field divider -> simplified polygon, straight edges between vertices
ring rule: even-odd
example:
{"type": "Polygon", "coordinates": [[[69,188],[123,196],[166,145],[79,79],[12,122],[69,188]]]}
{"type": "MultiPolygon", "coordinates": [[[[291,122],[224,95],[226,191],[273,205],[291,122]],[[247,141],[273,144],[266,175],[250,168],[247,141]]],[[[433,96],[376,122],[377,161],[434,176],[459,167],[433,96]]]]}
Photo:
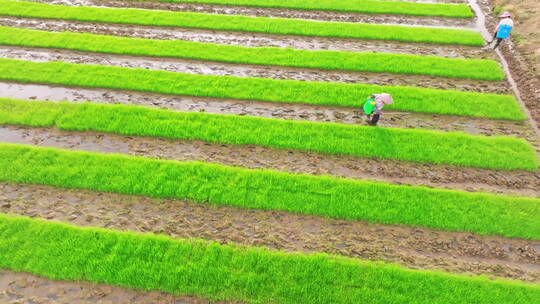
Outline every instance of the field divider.
{"type": "Polygon", "coordinates": [[[25,1],[0,0],[0,16],[72,20],[77,21],[140,25],[206,29],[212,30],[250,32],[270,34],[362,39],[389,40],[411,42],[446,44],[454,44],[474,46],[482,46],[484,41],[480,33],[473,30],[432,28],[428,27],[412,27],[393,25],[383,25],[335,22],[326,22],[281,18],[254,17],[196,13],[147,10],[55,5],[25,1]]]}
{"type": "MultiPolygon", "coordinates": [[[[322,0],[158,0],[159,2],[172,3],[189,3],[202,4],[225,5],[241,6],[267,8],[279,8],[305,10],[316,10],[329,11],[348,12],[372,14],[390,14],[401,15],[424,16],[446,17],[461,18],[470,18],[474,16],[472,10],[465,4],[422,3],[415,3],[400,1],[354,0],[344,1],[322,0]]],[[[148,2],[148,0],[142,0],[148,2]]]]}
{"type": "Polygon", "coordinates": [[[457,132],[444,132],[410,129],[378,128],[330,123],[322,123],[215,114],[187,112],[178,112],[131,105],[106,105],[91,103],[79,103],[17,100],[13,99],[0,99],[0,124],[10,124],[43,127],[56,127],[63,130],[78,131],[91,131],[138,136],[152,136],[188,140],[201,140],[209,142],[238,145],[256,145],[273,148],[312,151],[328,154],[335,154],[430,163],[497,169],[517,169],[534,170],[538,169],[538,162],[535,150],[527,141],[512,137],[497,137],[475,136],[457,132]]]}
{"type": "Polygon", "coordinates": [[[477,59],[460,59],[400,54],[347,52],[339,51],[313,51],[278,48],[261,47],[257,48],[177,40],[157,40],[68,32],[53,32],[6,27],[0,26],[0,45],[66,49],[80,51],[127,55],[180,58],[244,64],[269,65],[303,68],[365,72],[385,72],[397,74],[429,75],[443,77],[499,81],[504,79],[505,75],[497,62],[493,60],[477,59]]]}
{"type": "Polygon", "coordinates": [[[477,93],[398,86],[385,86],[323,82],[309,82],[293,80],[278,80],[261,78],[203,75],[97,65],[87,65],[58,62],[37,62],[0,58],[0,80],[88,87],[117,89],[159,93],[165,94],[261,101],[360,108],[368,95],[385,92],[393,95],[395,102],[384,109],[414,112],[481,117],[497,119],[524,120],[525,117],[515,97],[508,95],[477,93]]]}
{"type": "Polygon", "coordinates": [[[200,162],[180,162],[122,155],[67,150],[1,143],[0,148],[0,180],[18,183],[38,184],[70,188],[174,199],[187,199],[200,203],[289,212],[351,220],[361,220],[380,223],[423,227],[453,231],[467,231],[475,233],[536,240],[540,240],[540,199],[436,189],[419,186],[392,185],[387,183],[345,179],[326,176],[300,175],[268,170],[239,168],[200,162]]]}

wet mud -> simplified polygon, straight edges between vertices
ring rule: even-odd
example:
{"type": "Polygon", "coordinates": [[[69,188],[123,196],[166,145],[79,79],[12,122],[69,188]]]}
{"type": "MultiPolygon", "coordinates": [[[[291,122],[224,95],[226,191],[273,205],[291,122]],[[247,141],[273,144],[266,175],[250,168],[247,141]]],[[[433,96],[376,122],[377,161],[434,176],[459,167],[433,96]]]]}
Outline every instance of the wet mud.
{"type": "MultiPolygon", "coordinates": [[[[131,104],[180,111],[243,115],[270,118],[291,119],[304,121],[341,123],[348,124],[365,124],[364,117],[360,109],[341,107],[318,106],[301,104],[275,103],[247,100],[201,98],[195,97],[158,94],[116,90],[54,86],[42,84],[28,84],[0,82],[1,97],[21,99],[31,99],[57,101],[89,101],[110,104],[131,104]]],[[[443,131],[458,131],[476,135],[501,135],[521,137],[538,146],[536,137],[534,132],[526,123],[518,121],[498,120],[446,115],[438,115],[392,111],[385,111],[379,123],[381,127],[416,128],[443,131]]]]}
{"type": "Polygon", "coordinates": [[[201,161],[254,169],[268,169],[293,173],[300,173],[316,175],[328,175],[355,179],[372,180],[408,185],[422,185],[431,187],[469,191],[478,191],[521,196],[540,197],[540,172],[495,170],[427,164],[422,164],[391,160],[383,160],[282,149],[274,149],[251,145],[236,146],[228,144],[210,143],[201,141],[179,140],[152,137],[124,136],[94,132],[77,132],[63,131],[52,128],[40,128],[0,125],[0,138],[5,142],[52,147],[75,150],[84,150],[105,153],[117,153],[162,159],[184,161],[201,161]]]}
{"type": "Polygon", "coordinates": [[[475,58],[492,59],[497,58],[490,52],[486,52],[477,47],[400,42],[352,39],[298,36],[290,35],[275,35],[246,32],[217,31],[197,29],[127,25],[56,20],[4,17],[0,16],[0,25],[23,28],[54,31],[88,32],[88,33],[163,40],[182,40],[253,47],[284,47],[308,50],[327,50],[365,52],[380,52],[402,54],[410,54],[456,58],[475,58]]]}
{"type": "Polygon", "coordinates": [[[79,64],[91,64],[165,71],[194,74],[224,76],[272,78],[282,80],[319,81],[326,82],[357,83],[377,85],[410,86],[489,93],[505,94],[509,93],[507,85],[503,82],[458,79],[419,75],[341,71],[255,65],[215,62],[185,59],[118,55],[80,52],[67,50],[39,48],[15,47],[0,46],[0,57],[38,62],[60,61],[79,64]]]}
{"type": "Polygon", "coordinates": [[[176,296],[156,291],[144,291],[87,282],[63,281],[52,280],[25,273],[20,273],[4,270],[0,270],[0,303],[7,304],[87,304],[91,303],[104,304],[121,304],[125,303],[158,304],[180,304],[241,303],[239,302],[212,302],[194,297],[183,296],[185,297],[176,296]]]}
{"type": "Polygon", "coordinates": [[[199,238],[215,240],[221,243],[231,242],[253,246],[263,246],[286,251],[321,252],[371,260],[397,263],[413,269],[441,270],[464,274],[479,274],[516,279],[540,283],[540,242],[478,235],[465,232],[448,232],[415,227],[373,224],[291,214],[283,212],[267,211],[189,203],[188,201],[159,199],[75,190],[66,190],[43,186],[0,183],[0,212],[22,215],[66,222],[77,225],[163,234],[178,238],[199,238]]]}
{"type": "Polygon", "coordinates": [[[420,16],[392,15],[351,13],[335,11],[307,10],[284,9],[284,8],[251,7],[185,3],[173,3],[149,1],[126,1],[104,0],[32,0],[35,2],[52,3],[51,4],[95,6],[126,8],[137,8],[155,10],[180,11],[229,15],[240,15],[258,17],[268,17],[289,18],[309,20],[363,23],[391,24],[400,25],[423,26],[471,28],[475,26],[472,18],[455,18],[420,16]]]}

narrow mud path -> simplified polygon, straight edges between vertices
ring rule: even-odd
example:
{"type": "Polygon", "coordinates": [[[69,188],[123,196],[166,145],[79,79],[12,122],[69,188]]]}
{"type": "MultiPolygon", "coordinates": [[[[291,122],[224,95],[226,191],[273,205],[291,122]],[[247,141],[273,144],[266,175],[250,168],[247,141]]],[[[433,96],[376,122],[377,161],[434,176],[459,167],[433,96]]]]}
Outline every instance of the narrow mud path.
{"type": "MultiPolygon", "coordinates": [[[[26,84],[6,82],[0,82],[1,97],[11,98],[59,101],[90,101],[100,103],[114,104],[118,103],[138,105],[180,111],[243,115],[270,118],[291,119],[304,121],[323,122],[331,122],[349,124],[365,124],[364,118],[359,109],[340,107],[318,106],[299,104],[276,103],[248,100],[218,99],[181,96],[117,90],[55,86],[40,84],[26,84]]],[[[392,111],[385,111],[379,125],[384,127],[415,128],[443,131],[458,131],[476,135],[503,135],[521,137],[540,147],[534,133],[525,122],[444,115],[438,115],[392,111]]]]}
{"type": "Polygon", "coordinates": [[[268,17],[289,18],[309,20],[364,23],[393,24],[400,25],[447,27],[474,28],[474,23],[472,18],[453,18],[421,16],[391,15],[377,15],[354,13],[310,10],[300,10],[279,8],[253,7],[202,4],[188,3],[174,3],[147,1],[126,1],[104,0],[32,0],[35,2],[41,2],[45,3],[78,6],[95,6],[125,8],[135,8],[155,10],[181,11],[205,13],[229,15],[240,15],[258,17],[268,17]]]}
{"type": "Polygon", "coordinates": [[[286,35],[275,35],[246,32],[216,31],[209,30],[143,26],[85,22],[72,21],[6,17],[0,16],[0,25],[23,28],[53,31],[87,32],[89,33],[161,40],[182,40],[254,47],[285,47],[309,50],[328,50],[366,52],[379,52],[403,54],[410,54],[457,58],[478,58],[493,59],[497,57],[491,52],[486,52],[477,47],[415,43],[369,40],[333,38],[286,35]]]}
{"type": "Polygon", "coordinates": [[[242,64],[174,58],[104,54],[55,49],[19,47],[0,46],[0,57],[38,62],[60,61],[79,64],[91,64],[133,68],[142,68],[152,70],[161,70],[173,72],[206,75],[246,77],[257,77],[284,80],[314,81],[348,83],[357,83],[387,86],[409,86],[477,92],[489,93],[506,94],[510,92],[504,82],[458,79],[421,75],[415,75],[328,70],[242,64]]]}
{"type": "Polygon", "coordinates": [[[151,137],[123,136],[105,133],[61,131],[53,128],[38,128],[0,125],[0,138],[5,142],[25,144],[75,150],[83,150],[107,153],[117,153],[163,159],[183,161],[201,161],[255,169],[261,168],[296,173],[302,173],[316,175],[329,175],[357,179],[382,181],[395,184],[418,185],[440,188],[534,197],[540,197],[540,172],[512,171],[495,170],[426,164],[419,164],[401,161],[387,160],[379,160],[292,150],[266,148],[252,145],[239,146],[198,141],[178,140],[151,137]]]}
{"type": "Polygon", "coordinates": [[[67,222],[75,225],[101,227],[112,229],[159,233],[174,237],[211,239],[223,243],[231,242],[254,246],[263,246],[286,251],[321,252],[371,260],[393,262],[415,269],[442,270],[455,273],[470,274],[479,274],[516,279],[540,283],[540,242],[477,235],[463,232],[449,232],[426,229],[336,220],[277,212],[194,204],[187,201],[159,199],[75,190],[66,190],[43,186],[0,183],[0,212],[17,214],[67,222]]]}
{"type": "Polygon", "coordinates": [[[95,284],[87,282],[63,281],[52,280],[25,273],[20,273],[4,270],[0,270],[0,303],[7,304],[54,304],[58,303],[71,304],[86,304],[90,303],[109,304],[145,303],[160,304],[210,304],[241,303],[239,302],[212,302],[194,297],[180,297],[157,291],[143,291],[101,284],[95,284]]]}

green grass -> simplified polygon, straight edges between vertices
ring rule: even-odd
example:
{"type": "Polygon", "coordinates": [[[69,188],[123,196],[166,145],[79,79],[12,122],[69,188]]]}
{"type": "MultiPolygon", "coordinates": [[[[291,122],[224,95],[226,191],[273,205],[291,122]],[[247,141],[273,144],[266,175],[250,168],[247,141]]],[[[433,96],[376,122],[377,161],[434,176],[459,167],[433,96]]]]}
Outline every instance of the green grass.
{"type": "Polygon", "coordinates": [[[482,46],[484,41],[479,32],[467,30],[413,27],[389,25],[378,25],[351,23],[310,21],[284,18],[276,18],[237,16],[183,12],[159,11],[132,9],[124,9],[64,6],[22,1],[18,2],[11,0],[0,0],[0,15],[20,17],[59,19],[94,22],[159,26],[167,26],[216,30],[251,32],[270,34],[312,36],[346,38],[387,40],[449,44],[458,44],[476,46],[482,46]]]}
{"type": "MultiPolygon", "coordinates": [[[[243,6],[311,10],[323,10],[332,11],[353,12],[373,14],[394,14],[405,15],[428,16],[434,16],[464,18],[469,18],[474,16],[471,10],[467,5],[461,4],[415,3],[399,1],[357,0],[339,1],[333,0],[157,0],[160,2],[185,3],[194,3],[243,6]]],[[[136,2],[141,0],[131,0],[136,2]]]]}
{"type": "Polygon", "coordinates": [[[59,62],[46,62],[42,63],[10,59],[0,59],[0,79],[25,82],[130,90],[168,94],[247,100],[252,100],[334,106],[353,107],[360,108],[366,97],[373,93],[387,92],[394,96],[395,103],[384,108],[404,111],[482,117],[500,119],[523,120],[525,117],[514,97],[509,95],[485,94],[411,87],[387,86],[318,82],[309,82],[290,80],[278,80],[259,78],[246,78],[227,76],[214,76],[177,73],[173,72],[94,65],[83,65],[59,62]]]}
{"type": "Polygon", "coordinates": [[[18,183],[40,184],[72,188],[165,198],[189,199],[195,202],[307,214],[343,219],[426,227],[454,231],[468,231],[477,233],[540,240],[540,199],[523,198],[489,194],[444,190],[415,186],[392,185],[384,183],[306,175],[298,175],[266,170],[254,170],[197,162],[179,162],[121,155],[86,152],[73,152],[62,150],[10,144],[0,144],[0,180],[18,183]]]}
{"type": "Polygon", "coordinates": [[[240,145],[256,145],[274,148],[310,151],[333,154],[340,154],[383,159],[394,159],[418,162],[426,162],[500,169],[518,169],[535,170],[539,168],[535,149],[525,140],[512,137],[496,137],[476,136],[455,132],[451,133],[409,129],[379,128],[337,124],[279,120],[234,115],[176,112],[129,105],[103,105],[91,103],[63,103],[0,99],[0,123],[46,127],[52,126],[65,130],[85,131],[89,130],[127,135],[154,136],[240,145]]]}
{"type": "Polygon", "coordinates": [[[492,281],[485,278],[453,275],[440,272],[410,270],[399,266],[321,254],[286,253],[257,247],[249,247],[199,240],[174,239],[164,236],[82,227],[24,217],[0,214],[0,267],[16,271],[23,271],[54,279],[69,280],[83,280],[148,290],[159,290],[175,294],[194,295],[215,300],[238,300],[250,303],[271,303],[294,304],[301,303],[430,304],[533,304],[540,296],[540,286],[503,280],[492,281]]]}
{"type": "Polygon", "coordinates": [[[493,60],[471,59],[458,59],[429,56],[331,51],[312,51],[278,48],[259,48],[235,46],[177,40],[156,40],[64,32],[60,33],[5,27],[0,27],[0,44],[21,46],[68,49],[80,51],[121,54],[183,58],[247,64],[270,65],[331,70],[365,71],[370,72],[386,72],[398,74],[410,74],[427,75],[456,78],[463,78],[489,80],[502,80],[505,76],[498,63],[493,60]]]}

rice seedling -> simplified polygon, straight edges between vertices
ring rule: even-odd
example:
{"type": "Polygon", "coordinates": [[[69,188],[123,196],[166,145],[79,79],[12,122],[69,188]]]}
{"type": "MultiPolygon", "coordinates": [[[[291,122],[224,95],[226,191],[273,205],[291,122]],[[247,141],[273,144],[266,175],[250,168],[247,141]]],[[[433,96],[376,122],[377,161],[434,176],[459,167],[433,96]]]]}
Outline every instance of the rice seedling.
{"type": "Polygon", "coordinates": [[[249,100],[349,107],[359,107],[371,93],[384,92],[392,94],[396,102],[386,108],[404,111],[482,117],[501,119],[522,120],[526,118],[514,97],[509,95],[488,94],[409,87],[298,81],[292,80],[278,80],[259,78],[247,78],[227,76],[215,76],[177,73],[173,72],[94,65],[86,65],[57,62],[35,62],[1,58],[0,63],[0,79],[23,82],[44,83],[74,86],[132,90],[168,94],[249,100]]]}
{"type": "Polygon", "coordinates": [[[540,199],[436,189],[417,186],[391,185],[387,183],[344,179],[323,176],[299,175],[267,170],[255,170],[198,162],[179,162],[121,155],[62,150],[12,144],[0,144],[0,180],[19,183],[41,184],[54,186],[166,198],[188,199],[200,203],[292,212],[352,220],[362,220],[387,224],[398,224],[456,231],[467,231],[483,234],[489,234],[540,240],[540,199]]]}
{"type": "Polygon", "coordinates": [[[25,1],[0,0],[0,15],[19,17],[74,20],[79,21],[158,26],[166,26],[231,31],[253,32],[269,34],[364,39],[389,40],[415,42],[447,44],[457,44],[475,46],[482,46],[484,41],[480,33],[472,30],[450,29],[423,27],[412,27],[392,25],[381,25],[337,22],[325,22],[280,18],[273,18],[194,13],[132,9],[123,9],[92,7],[55,5],[25,1]]]}
{"type": "Polygon", "coordinates": [[[353,12],[375,14],[394,14],[424,16],[434,16],[464,18],[468,18],[473,17],[473,13],[467,5],[461,4],[423,3],[417,3],[398,1],[357,0],[342,1],[328,0],[157,0],[161,2],[184,3],[193,3],[227,5],[233,5],[253,7],[280,8],[307,10],[323,10],[332,11],[353,12]]]}
{"type": "Polygon", "coordinates": [[[90,52],[183,58],[246,64],[268,65],[331,70],[363,71],[370,72],[385,72],[399,74],[407,74],[428,75],[444,77],[489,80],[502,80],[505,76],[499,64],[493,60],[444,58],[440,57],[398,54],[345,52],[339,51],[312,51],[278,48],[259,48],[225,45],[177,40],[157,40],[65,32],[60,33],[7,27],[0,27],[0,44],[7,45],[66,49],[90,52]]]}
{"type": "Polygon", "coordinates": [[[86,228],[24,217],[0,214],[0,268],[23,271],[54,279],[69,280],[82,280],[148,290],[159,290],[175,294],[200,296],[214,300],[236,300],[251,303],[388,303],[403,304],[407,303],[428,304],[530,304],[540,297],[540,288],[536,285],[477,277],[460,276],[437,272],[410,270],[399,266],[321,254],[285,253],[257,247],[247,247],[200,240],[175,239],[164,236],[126,232],[95,228],[86,228]]]}
{"type": "Polygon", "coordinates": [[[441,132],[410,129],[378,128],[330,123],[322,123],[282,120],[240,116],[185,112],[176,112],[129,105],[105,105],[90,103],[64,103],[0,99],[0,123],[46,127],[52,126],[65,130],[85,131],[89,130],[127,135],[154,136],[240,145],[256,145],[274,148],[313,151],[330,154],[337,154],[388,159],[500,169],[519,169],[534,170],[538,169],[538,162],[535,150],[527,141],[512,137],[497,137],[475,136],[457,132],[441,132]]]}

